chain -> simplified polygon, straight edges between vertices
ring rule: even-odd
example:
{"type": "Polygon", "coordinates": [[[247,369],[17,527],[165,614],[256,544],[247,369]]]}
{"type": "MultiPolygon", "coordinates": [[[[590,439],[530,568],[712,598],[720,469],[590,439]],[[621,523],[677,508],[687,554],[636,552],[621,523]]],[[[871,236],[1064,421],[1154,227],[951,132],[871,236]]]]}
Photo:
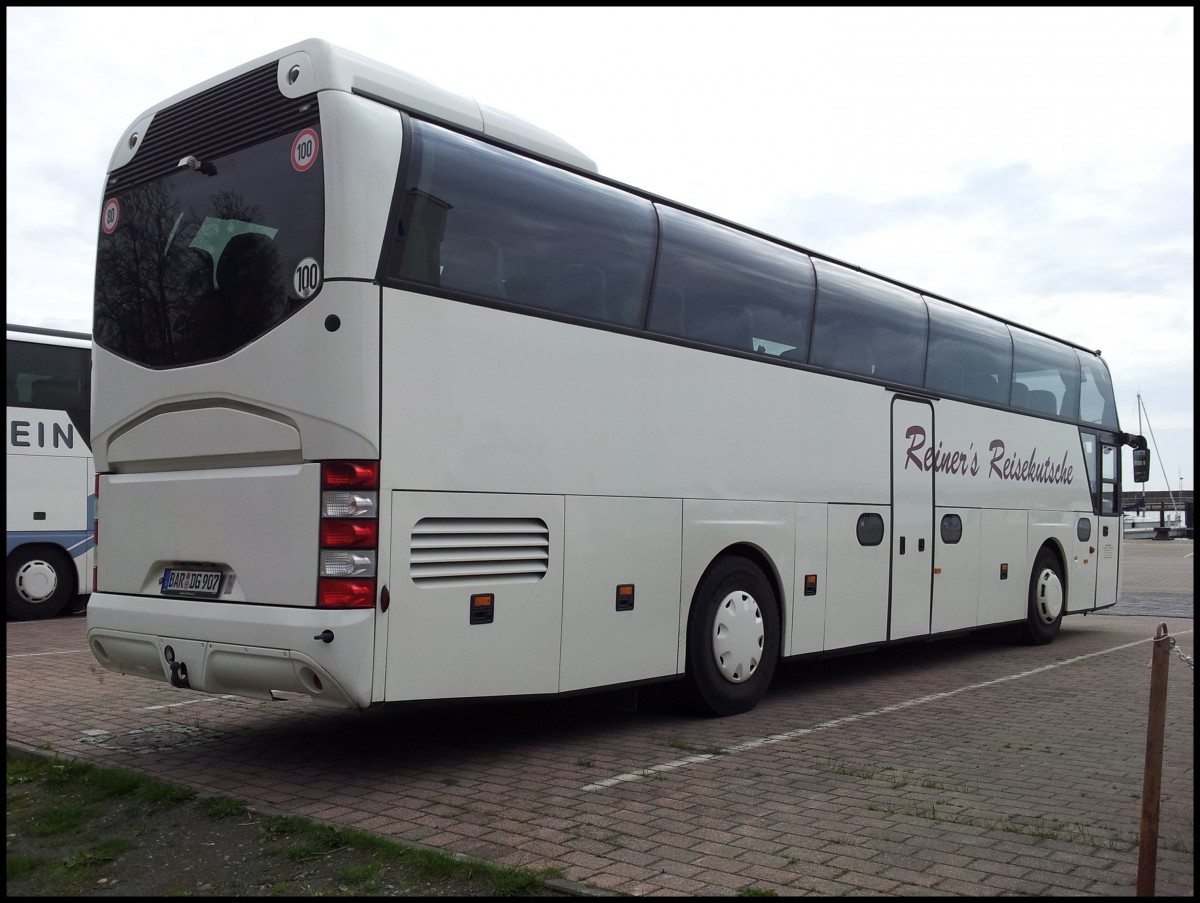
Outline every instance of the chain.
{"type": "Polygon", "coordinates": [[[1167,637],[1171,648],[1175,650],[1180,659],[1191,669],[1194,670],[1194,662],[1193,657],[1183,652],[1183,651],[1178,645],[1174,637],[1167,637]]]}
{"type": "Polygon", "coordinates": [[[1189,669],[1195,670],[1195,663],[1192,657],[1188,653],[1181,650],[1180,645],[1176,642],[1174,637],[1164,633],[1158,636],[1154,636],[1154,642],[1165,642],[1177,655],[1183,663],[1187,665],[1189,669]]]}

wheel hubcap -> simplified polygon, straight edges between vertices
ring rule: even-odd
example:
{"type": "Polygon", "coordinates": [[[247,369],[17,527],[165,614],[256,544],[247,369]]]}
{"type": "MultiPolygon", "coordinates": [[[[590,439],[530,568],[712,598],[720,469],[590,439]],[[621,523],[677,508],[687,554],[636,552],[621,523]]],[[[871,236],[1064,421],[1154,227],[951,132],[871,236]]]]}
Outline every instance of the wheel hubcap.
{"type": "Polygon", "coordinates": [[[713,654],[715,663],[722,676],[731,683],[740,683],[750,678],[758,667],[762,654],[765,632],[762,616],[758,603],[751,595],[743,591],[736,591],[727,595],[718,606],[713,626],[713,654]]]}
{"type": "Polygon", "coordinates": [[[46,601],[53,595],[57,587],[57,576],[53,568],[46,562],[38,560],[29,562],[22,567],[17,574],[16,581],[16,588],[21,597],[30,603],[38,603],[46,601]]]}
{"type": "Polygon", "coordinates": [[[1048,625],[1054,623],[1062,611],[1064,594],[1061,581],[1056,573],[1048,568],[1043,570],[1039,578],[1037,586],[1036,604],[1039,617],[1043,623],[1048,625]]]}

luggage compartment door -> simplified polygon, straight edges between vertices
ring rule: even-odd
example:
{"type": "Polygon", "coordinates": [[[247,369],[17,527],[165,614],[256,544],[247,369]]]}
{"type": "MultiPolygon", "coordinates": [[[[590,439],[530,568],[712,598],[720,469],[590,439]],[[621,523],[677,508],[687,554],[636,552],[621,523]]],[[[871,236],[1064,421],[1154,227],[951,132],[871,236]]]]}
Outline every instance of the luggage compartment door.
{"type": "Polygon", "coordinates": [[[558,689],[562,618],[564,498],[560,496],[393,491],[385,689],[385,700],[439,699],[557,693],[558,689]]]}

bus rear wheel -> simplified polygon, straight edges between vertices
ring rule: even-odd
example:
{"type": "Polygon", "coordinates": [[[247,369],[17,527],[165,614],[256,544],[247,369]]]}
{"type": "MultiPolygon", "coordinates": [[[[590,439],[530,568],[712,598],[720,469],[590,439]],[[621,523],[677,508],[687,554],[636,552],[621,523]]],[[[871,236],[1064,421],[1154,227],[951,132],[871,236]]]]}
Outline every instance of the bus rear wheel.
{"type": "Polygon", "coordinates": [[[1066,586],[1058,559],[1049,549],[1042,549],[1038,554],[1031,574],[1027,617],[1023,632],[1024,638],[1029,644],[1044,645],[1053,641],[1059,631],[1065,608],[1066,596],[1066,586]]]}
{"type": "Polygon", "coordinates": [[[687,677],[693,700],[701,710],[719,716],[742,713],[753,709],[766,693],[778,661],[780,645],[780,619],[775,591],[760,568],[746,557],[726,556],[714,563],[702,579],[696,591],[689,620],[687,643],[687,677]]]}
{"type": "Polygon", "coordinates": [[[74,564],[64,552],[52,546],[27,546],[16,549],[8,558],[7,616],[15,620],[34,620],[54,617],[61,613],[74,594],[74,564]]]}

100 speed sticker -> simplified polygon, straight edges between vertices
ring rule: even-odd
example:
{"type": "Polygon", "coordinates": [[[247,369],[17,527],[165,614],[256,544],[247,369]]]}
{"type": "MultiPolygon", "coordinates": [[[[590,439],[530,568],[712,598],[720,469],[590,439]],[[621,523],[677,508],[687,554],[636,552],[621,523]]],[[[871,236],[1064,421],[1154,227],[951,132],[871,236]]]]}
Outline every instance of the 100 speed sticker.
{"type": "Polygon", "coordinates": [[[319,137],[314,129],[308,128],[301,131],[294,140],[291,150],[291,162],[295,170],[299,172],[304,172],[311,168],[317,159],[319,148],[319,137]]]}
{"type": "Polygon", "coordinates": [[[293,286],[295,293],[299,298],[307,300],[319,289],[321,280],[321,272],[320,265],[315,258],[309,257],[304,259],[296,266],[293,276],[293,286]]]}

